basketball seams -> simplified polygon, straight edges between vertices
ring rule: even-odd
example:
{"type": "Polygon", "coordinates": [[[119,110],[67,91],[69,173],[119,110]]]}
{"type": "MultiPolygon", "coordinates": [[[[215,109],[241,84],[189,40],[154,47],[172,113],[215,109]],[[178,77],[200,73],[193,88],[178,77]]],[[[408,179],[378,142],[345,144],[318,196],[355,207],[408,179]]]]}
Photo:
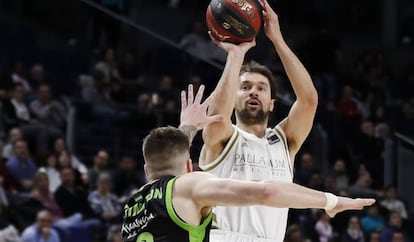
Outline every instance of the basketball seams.
{"type": "Polygon", "coordinates": [[[261,10],[257,6],[256,0],[212,0],[209,5],[206,14],[207,24],[212,33],[213,36],[219,40],[232,42],[237,44],[238,43],[249,41],[255,37],[260,30],[262,19],[261,10]],[[249,17],[254,14],[254,18],[249,17]],[[248,13],[247,9],[251,8],[248,13]],[[225,26],[226,23],[229,26],[225,26]]]}
{"type": "Polygon", "coordinates": [[[251,36],[255,35],[255,31],[249,22],[245,20],[246,15],[241,14],[239,10],[234,8],[224,1],[221,2],[222,6],[222,12],[213,11],[216,6],[212,5],[211,12],[216,22],[221,26],[223,30],[227,32],[231,35],[238,38],[243,39],[251,39],[250,35],[251,36]],[[223,22],[229,23],[230,27],[229,29],[225,29],[222,25],[223,22]],[[237,23],[231,23],[232,19],[237,22],[245,26],[237,26],[237,23]],[[243,38],[243,34],[250,36],[247,38],[243,38]],[[240,27],[241,31],[236,30],[240,27]],[[246,28],[243,27],[246,26],[246,28]]]}

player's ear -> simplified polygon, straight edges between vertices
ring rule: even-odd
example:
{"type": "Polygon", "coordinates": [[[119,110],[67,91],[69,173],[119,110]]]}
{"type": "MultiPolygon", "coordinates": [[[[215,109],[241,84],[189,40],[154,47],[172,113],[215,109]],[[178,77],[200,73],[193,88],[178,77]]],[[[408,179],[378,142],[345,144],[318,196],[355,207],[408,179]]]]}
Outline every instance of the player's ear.
{"type": "Polygon", "coordinates": [[[269,112],[272,112],[274,108],[274,106],[276,102],[276,100],[275,99],[271,99],[270,107],[269,108],[269,112]]]}
{"type": "Polygon", "coordinates": [[[191,158],[190,158],[186,161],[187,173],[189,173],[193,171],[193,167],[191,158]]]}
{"type": "Polygon", "coordinates": [[[144,165],[144,171],[147,178],[151,177],[150,176],[150,172],[149,169],[145,163],[144,165]]]}

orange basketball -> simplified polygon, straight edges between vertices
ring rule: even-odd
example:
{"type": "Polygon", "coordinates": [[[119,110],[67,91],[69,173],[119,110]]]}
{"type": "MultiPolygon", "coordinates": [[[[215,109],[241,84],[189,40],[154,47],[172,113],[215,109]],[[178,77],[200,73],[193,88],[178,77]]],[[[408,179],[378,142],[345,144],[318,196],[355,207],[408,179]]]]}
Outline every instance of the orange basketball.
{"type": "Polygon", "coordinates": [[[262,9],[260,3],[256,0],[212,0],[209,5],[206,12],[206,17],[207,25],[213,37],[218,40],[237,44],[250,41],[257,35],[260,30],[262,23],[262,9]]]}

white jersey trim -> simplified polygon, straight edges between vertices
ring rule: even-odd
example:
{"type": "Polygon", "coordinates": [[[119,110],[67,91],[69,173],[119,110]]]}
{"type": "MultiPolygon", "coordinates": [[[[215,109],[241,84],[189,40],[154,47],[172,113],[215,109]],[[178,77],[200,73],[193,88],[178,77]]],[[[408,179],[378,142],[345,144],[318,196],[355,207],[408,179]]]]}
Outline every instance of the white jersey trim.
{"type": "Polygon", "coordinates": [[[211,171],[213,170],[223,162],[227,156],[234,146],[239,136],[239,131],[238,133],[237,128],[233,127],[233,133],[229,140],[225,146],[223,150],[220,154],[214,161],[207,164],[200,164],[199,167],[204,171],[211,171]]]}
{"type": "Polygon", "coordinates": [[[278,125],[277,124],[274,128],[275,132],[279,135],[277,136],[281,136],[283,142],[285,147],[286,154],[289,160],[289,165],[292,177],[293,177],[293,167],[292,160],[291,160],[289,148],[287,140],[285,133],[282,128],[278,125]]]}

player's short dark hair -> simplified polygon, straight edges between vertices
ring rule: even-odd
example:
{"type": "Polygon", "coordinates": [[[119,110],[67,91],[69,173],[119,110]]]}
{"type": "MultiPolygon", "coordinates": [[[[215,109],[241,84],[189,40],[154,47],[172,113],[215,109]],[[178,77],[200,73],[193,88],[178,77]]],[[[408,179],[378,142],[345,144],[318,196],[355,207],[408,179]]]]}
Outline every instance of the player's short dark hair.
{"type": "Polygon", "coordinates": [[[143,153],[146,163],[158,169],[168,168],[167,167],[173,166],[176,164],[171,164],[176,158],[184,154],[189,151],[190,144],[189,137],[183,132],[180,129],[170,126],[166,127],[160,127],[153,130],[145,138],[143,144],[143,153]]]}
{"type": "Polygon", "coordinates": [[[245,63],[241,68],[239,76],[247,72],[258,73],[266,77],[269,81],[270,86],[271,90],[271,97],[272,99],[276,99],[277,89],[277,82],[275,76],[274,76],[269,68],[265,66],[260,64],[257,62],[253,60],[250,61],[245,63]]]}

